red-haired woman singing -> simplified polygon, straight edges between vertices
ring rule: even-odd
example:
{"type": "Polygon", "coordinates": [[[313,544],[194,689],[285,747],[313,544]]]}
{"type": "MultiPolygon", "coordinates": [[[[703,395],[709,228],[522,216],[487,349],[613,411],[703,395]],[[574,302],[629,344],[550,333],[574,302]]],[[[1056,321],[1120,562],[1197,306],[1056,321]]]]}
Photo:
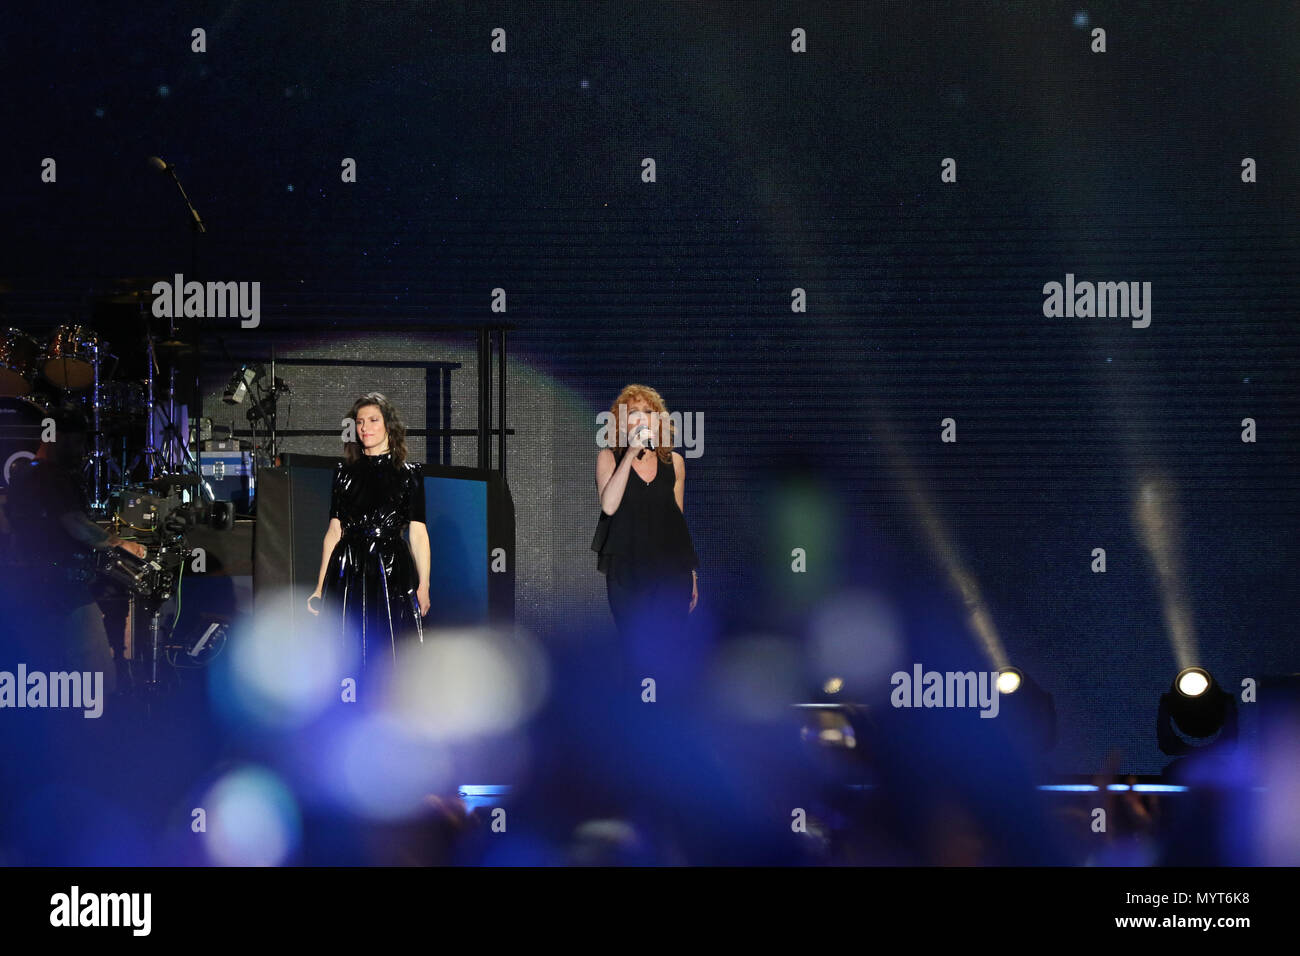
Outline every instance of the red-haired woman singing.
{"type": "Polygon", "coordinates": [[[641,645],[665,632],[677,636],[684,632],[688,615],[698,603],[698,561],[684,515],[685,462],[682,455],[672,450],[677,435],[664,401],[657,391],[645,385],[626,385],[611,408],[613,447],[601,448],[596,461],[596,484],[602,509],[592,548],[599,553],[598,568],[606,575],[608,602],[621,635],[641,645]]]}

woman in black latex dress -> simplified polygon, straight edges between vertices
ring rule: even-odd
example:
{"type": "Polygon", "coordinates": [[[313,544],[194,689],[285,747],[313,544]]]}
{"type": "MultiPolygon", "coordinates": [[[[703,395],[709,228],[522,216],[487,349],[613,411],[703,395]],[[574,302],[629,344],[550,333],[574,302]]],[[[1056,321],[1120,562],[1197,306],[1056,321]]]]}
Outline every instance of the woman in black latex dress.
{"type": "Polygon", "coordinates": [[[357,441],[346,443],[344,461],[337,466],[333,482],[328,529],[325,535],[317,589],[307,604],[313,614],[323,611],[331,627],[339,627],[356,656],[357,665],[362,671],[395,661],[399,645],[408,641],[423,642],[422,618],[429,608],[430,551],[425,518],[423,483],[419,466],[406,460],[405,429],[395,408],[381,393],[371,392],[354,402],[351,414],[357,441]],[[401,534],[409,528],[409,548],[401,534]],[[311,601],[320,598],[319,609],[311,601]]]}

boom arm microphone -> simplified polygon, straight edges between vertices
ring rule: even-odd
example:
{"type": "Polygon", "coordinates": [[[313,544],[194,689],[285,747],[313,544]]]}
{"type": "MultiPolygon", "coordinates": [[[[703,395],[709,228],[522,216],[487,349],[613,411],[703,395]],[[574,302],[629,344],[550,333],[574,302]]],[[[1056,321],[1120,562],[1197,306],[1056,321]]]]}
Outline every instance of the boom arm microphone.
{"type": "Polygon", "coordinates": [[[175,167],[158,156],[152,156],[147,159],[150,166],[159,171],[167,173],[176,185],[190,213],[194,230],[201,234],[206,233],[206,228],[199,214],[190,201],[175,171],[175,167]]]}

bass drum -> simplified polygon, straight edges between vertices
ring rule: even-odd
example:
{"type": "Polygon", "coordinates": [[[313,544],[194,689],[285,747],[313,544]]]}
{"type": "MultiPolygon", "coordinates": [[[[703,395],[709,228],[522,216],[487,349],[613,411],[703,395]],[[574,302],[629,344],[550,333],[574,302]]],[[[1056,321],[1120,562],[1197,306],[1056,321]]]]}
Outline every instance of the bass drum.
{"type": "Polygon", "coordinates": [[[0,396],[0,480],[7,489],[9,484],[9,475],[14,463],[23,459],[34,459],[41,444],[42,421],[52,414],[49,408],[37,402],[13,396],[0,396]]]}
{"type": "Polygon", "coordinates": [[[38,361],[41,349],[37,340],[17,329],[9,328],[0,331],[0,395],[19,396],[30,394],[37,373],[38,361]]]}

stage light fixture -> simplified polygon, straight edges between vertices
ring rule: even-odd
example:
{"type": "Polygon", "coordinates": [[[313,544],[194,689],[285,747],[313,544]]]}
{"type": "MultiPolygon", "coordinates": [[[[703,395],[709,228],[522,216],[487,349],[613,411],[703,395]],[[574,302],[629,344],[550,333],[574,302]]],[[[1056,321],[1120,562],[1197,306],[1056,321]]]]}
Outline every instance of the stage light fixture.
{"type": "Polygon", "coordinates": [[[1003,695],[1008,695],[1017,691],[1021,685],[1024,675],[1017,669],[1013,667],[1005,667],[1000,670],[997,679],[998,692],[1003,695]]]}
{"type": "Polygon", "coordinates": [[[1042,752],[1050,749],[1056,744],[1056,716],[1053,697],[1019,668],[1007,665],[999,670],[996,683],[1001,700],[999,720],[1005,721],[1011,738],[1032,750],[1042,752]]]}
{"type": "Polygon", "coordinates": [[[1187,697],[1194,698],[1199,696],[1209,689],[1211,682],[1211,678],[1207,671],[1199,667],[1187,667],[1180,672],[1175,679],[1174,685],[1178,692],[1187,697]]]}
{"type": "Polygon", "coordinates": [[[251,387],[263,376],[263,366],[244,364],[234,373],[223,394],[223,402],[230,404],[242,404],[247,396],[251,387]]]}
{"type": "Polygon", "coordinates": [[[1169,690],[1160,697],[1157,721],[1158,744],[1164,753],[1174,756],[1218,746],[1229,746],[1236,742],[1237,730],[1235,699],[1220,687],[1208,670],[1198,666],[1191,666],[1178,671],[1169,690]]]}

